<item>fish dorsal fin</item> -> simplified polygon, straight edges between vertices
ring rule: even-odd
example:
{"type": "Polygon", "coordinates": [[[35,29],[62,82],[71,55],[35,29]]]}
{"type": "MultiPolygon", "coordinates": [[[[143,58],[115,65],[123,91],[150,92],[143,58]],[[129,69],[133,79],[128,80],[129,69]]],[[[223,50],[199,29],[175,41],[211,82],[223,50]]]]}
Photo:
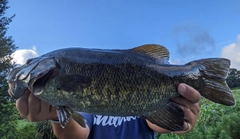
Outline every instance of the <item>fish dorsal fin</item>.
{"type": "Polygon", "coordinates": [[[131,49],[131,51],[134,51],[135,52],[144,54],[154,58],[158,61],[161,60],[159,61],[165,60],[163,61],[168,61],[169,59],[169,52],[167,48],[163,46],[156,44],[144,44],[146,45],[139,46],[131,49]]]}

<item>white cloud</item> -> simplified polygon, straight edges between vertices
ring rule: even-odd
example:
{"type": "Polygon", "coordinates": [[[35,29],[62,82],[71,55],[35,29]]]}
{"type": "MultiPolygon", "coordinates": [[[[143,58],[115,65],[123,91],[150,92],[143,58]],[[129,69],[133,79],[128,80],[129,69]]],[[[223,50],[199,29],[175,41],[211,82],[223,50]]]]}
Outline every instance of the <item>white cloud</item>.
{"type": "Polygon", "coordinates": [[[227,58],[231,60],[231,67],[240,70],[240,33],[237,37],[236,42],[228,45],[223,48],[222,51],[221,55],[222,57],[227,58]]]}
{"type": "Polygon", "coordinates": [[[36,51],[36,46],[32,46],[34,47],[31,49],[23,49],[17,50],[11,55],[13,59],[13,63],[14,62],[17,64],[21,64],[21,65],[25,64],[26,61],[31,58],[37,57],[38,55],[36,51]]]}

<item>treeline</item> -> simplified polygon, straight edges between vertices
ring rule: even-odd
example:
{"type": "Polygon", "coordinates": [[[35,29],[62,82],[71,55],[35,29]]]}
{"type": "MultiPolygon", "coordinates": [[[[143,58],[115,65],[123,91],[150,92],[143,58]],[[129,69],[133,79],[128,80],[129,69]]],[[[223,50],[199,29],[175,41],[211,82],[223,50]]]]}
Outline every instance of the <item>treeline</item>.
{"type": "Polygon", "coordinates": [[[232,68],[229,70],[229,74],[227,78],[227,83],[230,88],[240,87],[240,71],[234,68],[232,68]]]}
{"type": "Polygon", "coordinates": [[[10,69],[11,67],[12,69],[11,59],[10,55],[15,51],[16,47],[13,40],[11,36],[7,36],[6,31],[7,33],[8,26],[11,22],[14,15],[13,15],[9,17],[4,16],[5,12],[9,7],[7,5],[8,1],[6,0],[0,0],[0,138],[3,139],[15,139],[15,136],[11,136],[15,133],[16,121],[19,117],[16,113],[18,112],[15,109],[15,105],[12,100],[9,96],[7,92],[8,88],[8,84],[7,83],[6,78],[10,69]]]}

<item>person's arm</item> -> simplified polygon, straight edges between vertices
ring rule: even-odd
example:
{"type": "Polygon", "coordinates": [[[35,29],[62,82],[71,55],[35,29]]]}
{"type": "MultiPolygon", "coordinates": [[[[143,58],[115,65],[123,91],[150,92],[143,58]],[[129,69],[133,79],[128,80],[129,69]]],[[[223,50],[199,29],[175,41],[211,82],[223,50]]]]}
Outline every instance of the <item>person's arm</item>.
{"type": "Polygon", "coordinates": [[[81,127],[75,120],[71,119],[64,129],[61,127],[59,123],[56,123],[52,122],[52,125],[54,133],[58,138],[63,139],[87,139],[90,132],[90,131],[87,125],[86,124],[86,128],[81,127]]]}
{"type": "MultiPolygon", "coordinates": [[[[43,101],[42,101],[36,97],[28,90],[26,90],[23,96],[19,98],[16,102],[16,107],[22,117],[29,120],[29,121],[36,122],[46,120],[56,120],[58,119],[56,111],[56,108],[47,103],[43,101]]],[[[52,125],[54,133],[58,138],[63,139],[67,139],[71,138],[78,139],[87,139],[88,136],[90,132],[88,125],[86,128],[82,128],[79,124],[72,119],[71,119],[67,125],[64,129],[61,127],[59,123],[56,123],[52,122],[52,125]]]]}
{"type": "MultiPolygon", "coordinates": [[[[193,88],[183,83],[178,86],[178,92],[179,92],[181,96],[176,98],[172,99],[172,101],[178,104],[183,110],[185,115],[184,119],[185,119],[184,125],[184,129],[183,131],[175,132],[181,134],[186,133],[192,130],[195,125],[197,121],[198,115],[200,111],[200,108],[198,103],[200,100],[201,96],[199,92],[193,88]]],[[[164,129],[154,124],[153,124],[147,120],[147,123],[150,128],[155,131],[159,133],[167,133],[171,132],[171,131],[164,129]]]]}

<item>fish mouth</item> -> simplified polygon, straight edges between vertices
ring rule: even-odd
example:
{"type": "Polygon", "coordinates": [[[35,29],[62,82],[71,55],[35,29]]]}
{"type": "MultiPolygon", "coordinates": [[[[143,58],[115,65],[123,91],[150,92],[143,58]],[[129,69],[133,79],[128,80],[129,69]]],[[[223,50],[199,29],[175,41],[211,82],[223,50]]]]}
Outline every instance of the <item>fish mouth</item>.
{"type": "Polygon", "coordinates": [[[54,57],[38,57],[40,58],[29,59],[27,63],[20,67],[12,70],[8,77],[8,81],[9,89],[8,91],[9,95],[17,99],[23,95],[26,89],[35,94],[41,93],[44,89],[48,82],[50,82],[53,77],[59,73],[59,66],[56,61],[54,57]]]}

